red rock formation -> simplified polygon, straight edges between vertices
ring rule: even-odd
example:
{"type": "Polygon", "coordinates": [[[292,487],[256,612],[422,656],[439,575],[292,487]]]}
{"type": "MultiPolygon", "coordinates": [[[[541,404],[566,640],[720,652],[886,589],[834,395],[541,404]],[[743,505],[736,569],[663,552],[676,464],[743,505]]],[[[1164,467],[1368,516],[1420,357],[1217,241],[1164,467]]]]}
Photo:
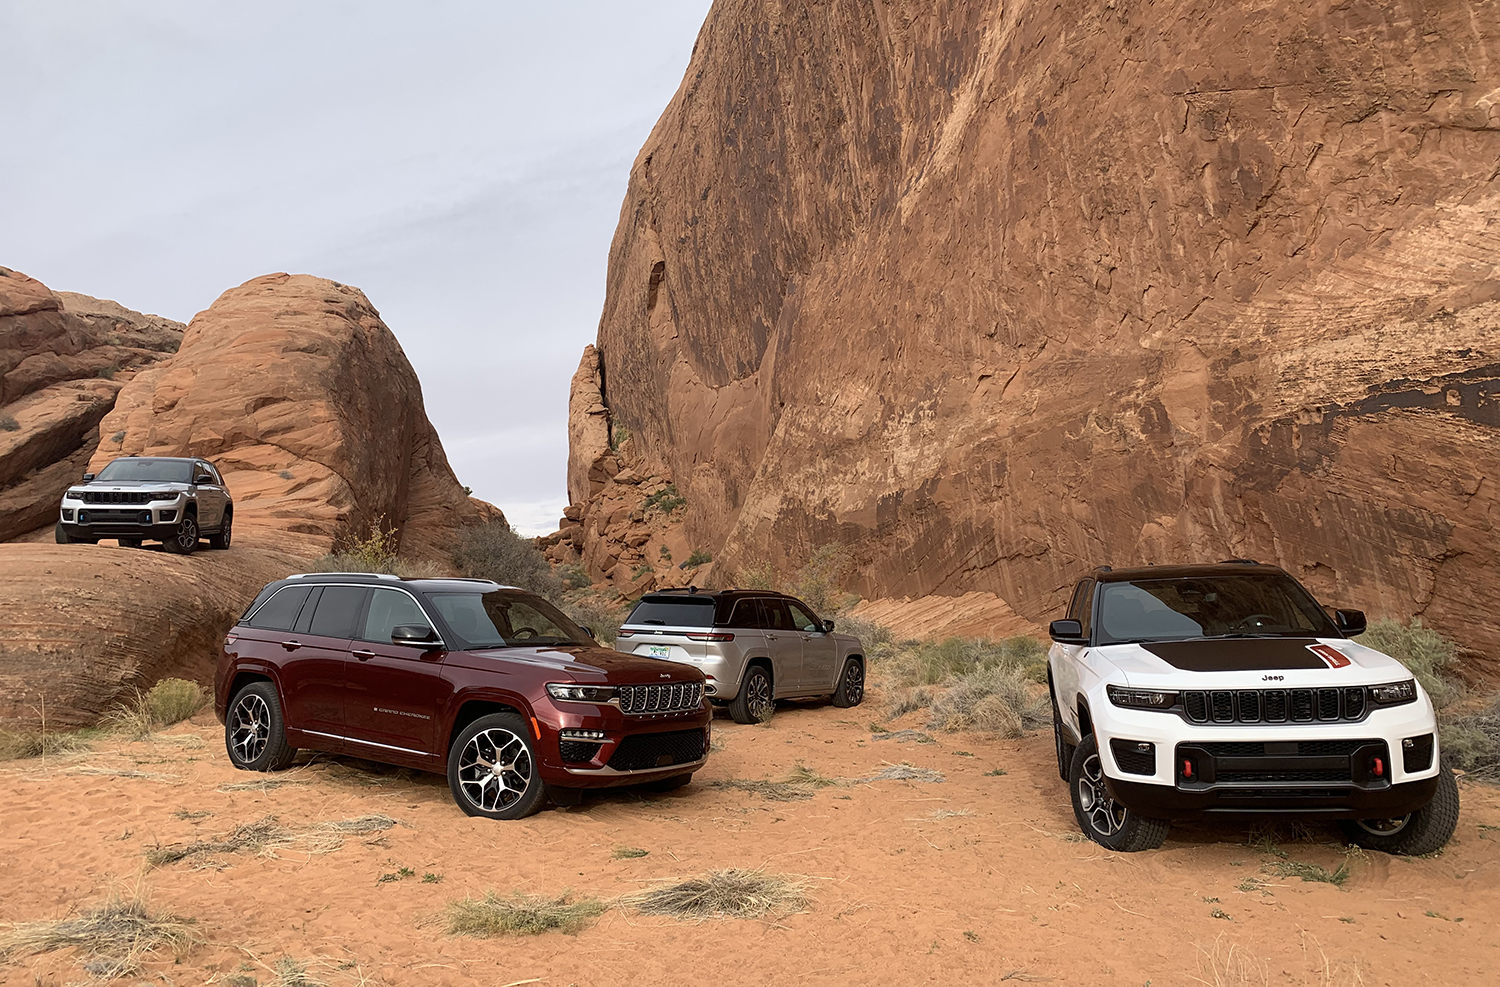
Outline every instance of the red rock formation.
{"type": "Polygon", "coordinates": [[[0,267],[0,542],[55,522],[60,492],[80,475],[98,440],[98,424],[114,404],[118,390],[141,368],[170,356],[178,348],[185,327],[169,320],[134,312],[112,302],[73,293],[56,293],[23,274],[0,267]]]}
{"type": "MultiPolygon", "coordinates": [[[[1092,564],[1252,557],[1282,562],[1328,601],[1425,621],[1471,647],[1500,656],[1500,417],[1500,188],[1500,20],[1456,0],[1041,5],[983,0],[789,5],[765,0],[717,0],[681,87],[637,158],[613,245],[599,342],[606,413],[687,497],[686,534],[730,565],[760,557],[791,568],[823,542],[852,546],[863,597],[993,593],[1037,623],[1058,609],[1073,579],[1092,564]]],[[[619,546],[598,549],[602,489],[575,503],[595,573],[619,546]]],[[[578,447],[569,477],[591,469],[593,446],[578,447]]]]}

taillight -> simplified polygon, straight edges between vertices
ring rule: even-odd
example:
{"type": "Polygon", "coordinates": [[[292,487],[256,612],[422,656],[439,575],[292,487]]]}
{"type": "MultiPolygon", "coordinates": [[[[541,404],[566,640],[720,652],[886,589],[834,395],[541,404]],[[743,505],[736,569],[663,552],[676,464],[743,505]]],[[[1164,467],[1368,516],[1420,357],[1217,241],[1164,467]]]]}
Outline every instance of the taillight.
{"type": "Polygon", "coordinates": [[[224,643],[226,647],[235,643],[238,638],[237,634],[231,633],[226,635],[224,643]]]}
{"type": "Polygon", "coordinates": [[[704,642],[726,642],[734,640],[734,633],[724,633],[714,632],[712,633],[689,633],[685,635],[689,640],[704,642]]]}
{"type": "Polygon", "coordinates": [[[617,638],[628,638],[633,637],[636,632],[622,629],[617,631],[617,638]]]}

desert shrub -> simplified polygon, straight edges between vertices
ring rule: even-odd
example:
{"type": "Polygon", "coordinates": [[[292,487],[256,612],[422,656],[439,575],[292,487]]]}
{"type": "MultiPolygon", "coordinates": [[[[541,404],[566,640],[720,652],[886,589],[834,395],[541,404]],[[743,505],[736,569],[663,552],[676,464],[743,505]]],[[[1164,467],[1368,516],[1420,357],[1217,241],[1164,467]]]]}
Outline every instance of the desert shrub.
{"type": "Polygon", "coordinates": [[[869,620],[846,615],[838,618],[836,630],[858,637],[868,652],[892,644],[893,638],[890,629],[869,620]]]}
{"type": "Polygon", "coordinates": [[[669,515],[686,506],[686,500],[679,492],[675,483],[669,483],[661,490],[646,497],[642,504],[642,511],[649,513],[654,510],[659,510],[664,514],[669,515]]]}
{"type": "Polygon", "coordinates": [[[491,522],[462,530],[451,557],[461,576],[490,579],[502,585],[518,586],[554,601],[562,598],[563,583],[532,540],[521,535],[504,523],[491,522]]]}
{"type": "Polygon", "coordinates": [[[629,430],[624,423],[611,421],[610,425],[609,438],[609,446],[612,451],[617,452],[629,441],[631,436],[629,430]]]}
{"type": "Polygon", "coordinates": [[[0,731],[0,762],[33,758],[88,750],[90,745],[87,739],[78,733],[40,732],[36,733],[0,731]]]}
{"type": "Polygon", "coordinates": [[[165,678],[156,683],[145,695],[145,702],[154,723],[159,726],[169,726],[193,716],[207,706],[209,696],[199,683],[177,678],[165,678]]]}
{"type": "Polygon", "coordinates": [[[194,930],[192,922],[173,915],[153,912],[148,906],[141,890],[137,889],[134,894],[112,896],[99,906],[64,919],[8,923],[0,927],[0,960],[73,948],[86,956],[85,968],[94,978],[111,979],[136,971],[145,956],[163,947],[171,949],[179,958],[203,940],[194,930]]]}
{"type": "Polygon", "coordinates": [[[643,563],[633,571],[633,579],[639,579],[650,574],[654,571],[652,567],[649,563],[643,563]]]}
{"type": "Polygon", "coordinates": [[[481,898],[467,898],[449,903],[446,912],[447,930],[450,935],[489,937],[509,935],[536,935],[554,931],[577,933],[608,908],[606,904],[590,897],[574,901],[566,893],[556,898],[516,894],[505,898],[490,890],[481,898]]]}
{"type": "Polygon", "coordinates": [[[884,668],[899,686],[939,685],[981,671],[996,669],[1016,669],[1027,671],[1039,663],[1045,663],[1046,649],[1038,639],[1026,636],[1016,636],[996,642],[985,639],[965,639],[954,637],[938,642],[925,641],[902,643],[880,659],[884,668]]]}
{"type": "Polygon", "coordinates": [[[561,609],[576,623],[590,631],[597,641],[612,647],[617,640],[617,631],[627,615],[626,609],[612,603],[598,594],[583,592],[568,595],[561,603],[561,609]]]}
{"type": "Polygon", "coordinates": [[[592,585],[592,580],[587,572],[581,564],[575,563],[559,567],[556,573],[560,579],[565,590],[585,589],[592,585]]]}
{"type": "Polygon", "coordinates": [[[1450,675],[1449,671],[1457,655],[1457,647],[1432,629],[1423,626],[1420,618],[1413,618],[1408,624],[1389,619],[1376,621],[1356,640],[1360,643],[1385,653],[1398,660],[1410,670],[1430,696],[1435,706],[1441,708],[1462,697],[1464,691],[1461,683],[1450,675]]]}
{"type": "Polygon", "coordinates": [[[665,915],[679,918],[702,919],[719,917],[754,918],[778,911],[798,911],[808,904],[809,882],[804,878],[747,870],[730,869],[711,872],[705,875],[674,883],[665,883],[658,887],[623,897],[619,903],[650,915],[665,915]]]}
{"type": "Polygon", "coordinates": [[[975,671],[960,678],[932,702],[927,725],[929,729],[990,731],[1009,737],[1021,737],[1026,730],[1039,728],[1050,721],[1050,702],[1044,689],[1030,679],[1020,667],[996,666],[975,671]]]}
{"type": "Polygon", "coordinates": [[[1500,699],[1496,699],[1487,708],[1475,713],[1451,718],[1440,726],[1440,743],[1443,755],[1452,766],[1480,779],[1500,782],[1500,699]]]}
{"type": "Polygon", "coordinates": [[[711,554],[705,551],[695,549],[690,555],[683,565],[684,569],[697,567],[711,562],[712,558],[711,554]]]}
{"type": "Polygon", "coordinates": [[[118,368],[111,365],[99,368],[97,372],[97,377],[102,379],[113,380],[116,376],[118,368]]]}
{"type": "Polygon", "coordinates": [[[841,545],[826,544],[816,548],[800,571],[789,592],[804,601],[817,613],[823,615],[836,615],[858,603],[858,597],[845,592],[843,588],[852,568],[853,562],[848,550],[841,545]]]}
{"type": "Polygon", "coordinates": [[[19,423],[15,417],[8,414],[0,415],[0,431],[18,431],[21,427],[19,423]]]}

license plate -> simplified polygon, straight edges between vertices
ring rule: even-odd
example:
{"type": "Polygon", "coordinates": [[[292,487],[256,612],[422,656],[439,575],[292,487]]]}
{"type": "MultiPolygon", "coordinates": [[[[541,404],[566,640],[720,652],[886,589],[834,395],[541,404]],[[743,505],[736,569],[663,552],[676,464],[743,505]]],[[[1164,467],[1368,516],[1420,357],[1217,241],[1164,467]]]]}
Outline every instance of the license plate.
{"type": "Polygon", "coordinates": [[[668,658],[670,654],[671,650],[670,646],[660,645],[648,645],[648,656],[656,658],[668,658]]]}

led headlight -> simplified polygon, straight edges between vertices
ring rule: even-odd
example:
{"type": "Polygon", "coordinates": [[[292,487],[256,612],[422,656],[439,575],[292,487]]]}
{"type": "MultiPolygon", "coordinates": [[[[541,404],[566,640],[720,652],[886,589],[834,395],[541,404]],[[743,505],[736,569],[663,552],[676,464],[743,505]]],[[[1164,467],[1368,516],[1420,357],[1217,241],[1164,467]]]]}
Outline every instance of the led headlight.
{"type": "Polygon", "coordinates": [[[1416,686],[1413,679],[1400,682],[1370,686],[1369,691],[1371,701],[1377,705],[1386,706],[1403,704],[1415,701],[1417,695],[1416,686]]]}
{"type": "Polygon", "coordinates": [[[606,738],[605,731],[578,729],[564,729],[559,732],[562,740],[593,742],[603,742],[606,738]]]}
{"type": "Polygon", "coordinates": [[[553,699],[561,701],[593,703],[606,703],[616,697],[616,688],[611,686],[590,686],[567,683],[548,683],[545,689],[553,699]]]}
{"type": "Polygon", "coordinates": [[[1109,685],[1106,690],[1110,700],[1116,706],[1131,708],[1156,709],[1168,709],[1177,703],[1177,692],[1129,688],[1109,685]]]}

